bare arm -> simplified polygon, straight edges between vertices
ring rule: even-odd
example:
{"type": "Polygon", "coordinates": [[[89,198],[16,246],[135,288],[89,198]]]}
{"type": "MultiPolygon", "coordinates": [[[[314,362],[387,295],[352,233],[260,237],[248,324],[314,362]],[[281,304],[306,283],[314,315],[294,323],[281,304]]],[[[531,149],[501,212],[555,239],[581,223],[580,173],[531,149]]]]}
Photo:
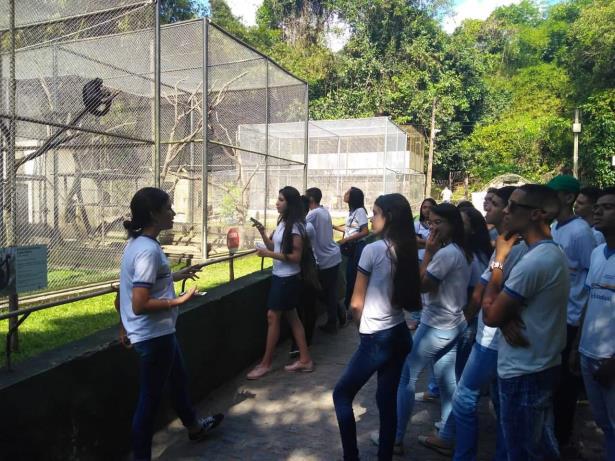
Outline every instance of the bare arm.
{"type": "Polygon", "coordinates": [[[361,319],[365,301],[365,297],[367,289],[369,278],[368,276],[359,271],[357,274],[354,288],[350,304],[351,311],[353,318],[353,320],[358,327],[359,327],[361,319]]]}
{"type": "Polygon", "coordinates": [[[293,233],[293,251],[289,254],[279,252],[275,252],[268,248],[266,249],[258,249],[257,254],[261,257],[267,257],[278,260],[283,261],[294,263],[299,263],[301,260],[302,251],[303,247],[303,242],[301,236],[293,233]]]}
{"type": "Polygon", "coordinates": [[[485,286],[479,282],[474,288],[468,304],[464,312],[465,316],[468,321],[472,320],[478,313],[480,311],[482,299],[485,291],[485,286]]]}
{"type": "Polygon", "coordinates": [[[177,298],[158,299],[150,297],[150,289],[143,287],[133,287],[132,292],[132,308],[135,315],[140,315],[158,312],[170,309],[184,303],[192,297],[196,291],[196,287],[192,287],[183,295],[177,298]]]}
{"type": "Polygon", "coordinates": [[[360,231],[348,237],[341,239],[338,243],[342,244],[345,243],[361,239],[365,237],[369,234],[369,230],[367,225],[360,227],[360,231]]]}

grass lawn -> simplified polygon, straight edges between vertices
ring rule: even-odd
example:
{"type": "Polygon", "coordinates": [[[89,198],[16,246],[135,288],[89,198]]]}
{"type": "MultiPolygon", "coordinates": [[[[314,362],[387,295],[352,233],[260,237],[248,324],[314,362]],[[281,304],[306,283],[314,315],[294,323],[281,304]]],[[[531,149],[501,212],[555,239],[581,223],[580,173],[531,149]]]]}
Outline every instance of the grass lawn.
{"type": "MultiPolygon", "coordinates": [[[[118,323],[118,317],[113,304],[115,294],[111,294],[32,313],[19,328],[20,351],[12,354],[12,359],[14,363],[18,362],[35,355],[89,335],[95,332],[118,323]]],[[[229,282],[229,272],[228,263],[224,262],[207,267],[202,271],[198,281],[188,281],[187,286],[197,285],[200,290],[208,290],[214,287],[229,282]]],[[[261,264],[261,259],[254,255],[235,260],[235,277],[238,278],[260,270],[261,264]]],[[[8,328],[8,320],[2,320],[0,324],[0,352],[2,356],[0,361],[4,363],[5,345],[5,339],[8,328]]],[[[271,259],[265,259],[265,267],[271,267],[271,259]]],[[[182,283],[176,283],[176,291],[179,292],[182,283]]]]}

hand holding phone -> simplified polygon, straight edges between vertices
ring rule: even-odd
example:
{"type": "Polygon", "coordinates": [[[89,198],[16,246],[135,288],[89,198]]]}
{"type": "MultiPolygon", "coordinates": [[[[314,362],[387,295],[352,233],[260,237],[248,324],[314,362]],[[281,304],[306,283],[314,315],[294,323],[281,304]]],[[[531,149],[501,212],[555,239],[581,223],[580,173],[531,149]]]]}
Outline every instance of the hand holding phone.
{"type": "Polygon", "coordinates": [[[252,223],[253,227],[256,227],[260,232],[264,231],[264,227],[262,223],[259,222],[259,221],[252,217],[249,218],[252,223]]]}

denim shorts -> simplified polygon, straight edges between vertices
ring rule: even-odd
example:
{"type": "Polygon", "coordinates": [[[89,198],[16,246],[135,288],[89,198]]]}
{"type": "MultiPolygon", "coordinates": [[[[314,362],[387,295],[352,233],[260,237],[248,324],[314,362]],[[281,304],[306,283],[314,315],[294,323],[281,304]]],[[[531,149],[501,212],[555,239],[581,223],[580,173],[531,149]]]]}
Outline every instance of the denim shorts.
{"type": "Polygon", "coordinates": [[[273,275],[267,303],[267,308],[276,311],[286,311],[295,309],[299,306],[301,293],[303,288],[303,282],[298,274],[293,276],[283,277],[273,275]]]}

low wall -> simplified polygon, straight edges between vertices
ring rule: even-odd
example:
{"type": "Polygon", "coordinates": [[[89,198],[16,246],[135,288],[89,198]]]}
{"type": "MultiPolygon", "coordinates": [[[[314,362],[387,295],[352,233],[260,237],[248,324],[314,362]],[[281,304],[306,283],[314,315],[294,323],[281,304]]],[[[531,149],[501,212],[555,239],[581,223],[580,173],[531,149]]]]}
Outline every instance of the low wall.
{"type": "MultiPolygon", "coordinates": [[[[17,365],[17,371],[0,373],[0,460],[111,460],[120,458],[129,451],[131,420],[137,397],[137,362],[135,353],[120,346],[117,340],[117,328],[114,327],[17,365]]],[[[257,359],[263,351],[266,337],[266,299],[270,282],[270,272],[264,272],[247,276],[212,290],[203,298],[196,298],[183,308],[177,324],[177,332],[190,378],[190,389],[194,402],[202,400],[210,391],[228,380],[257,359]]],[[[160,412],[156,426],[161,427],[175,417],[166,401],[160,412]]]]}

